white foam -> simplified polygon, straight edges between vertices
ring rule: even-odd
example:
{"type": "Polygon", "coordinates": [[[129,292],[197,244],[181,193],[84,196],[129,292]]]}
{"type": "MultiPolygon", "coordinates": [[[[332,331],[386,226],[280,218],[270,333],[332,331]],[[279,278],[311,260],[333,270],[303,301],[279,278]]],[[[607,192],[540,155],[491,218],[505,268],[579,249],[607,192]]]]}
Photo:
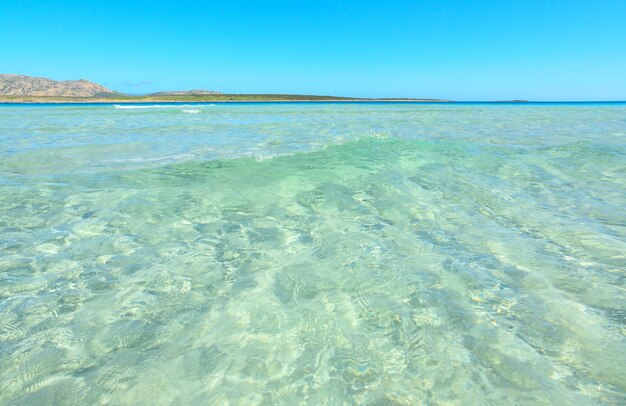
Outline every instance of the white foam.
{"type": "Polygon", "coordinates": [[[196,114],[200,112],[200,110],[189,109],[185,109],[181,111],[184,113],[196,114]]]}
{"type": "Polygon", "coordinates": [[[114,105],[114,108],[119,109],[142,109],[163,108],[170,108],[170,109],[179,107],[181,106],[169,105],[114,105]]]}
{"type": "MultiPolygon", "coordinates": [[[[113,107],[116,109],[147,109],[164,108],[175,109],[183,107],[183,108],[196,107],[216,106],[216,104],[191,105],[162,105],[158,104],[150,105],[123,105],[115,104],[113,107]]],[[[185,112],[191,113],[197,110],[182,110],[185,112]]]]}
{"type": "Polygon", "coordinates": [[[151,162],[172,161],[176,161],[190,159],[197,157],[194,153],[181,153],[167,156],[148,158],[141,157],[137,157],[121,159],[110,159],[109,162],[124,163],[142,163],[151,162]]]}

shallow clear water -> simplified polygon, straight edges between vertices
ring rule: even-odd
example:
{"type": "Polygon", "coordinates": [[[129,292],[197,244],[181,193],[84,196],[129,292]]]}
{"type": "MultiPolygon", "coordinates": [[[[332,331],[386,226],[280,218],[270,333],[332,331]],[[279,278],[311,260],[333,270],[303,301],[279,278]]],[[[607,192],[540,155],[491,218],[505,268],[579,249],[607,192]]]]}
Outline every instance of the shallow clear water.
{"type": "Polygon", "coordinates": [[[275,104],[229,104],[125,108],[110,106],[0,106],[0,404],[368,404],[626,404],[626,104],[519,105],[495,104],[275,104]]]}

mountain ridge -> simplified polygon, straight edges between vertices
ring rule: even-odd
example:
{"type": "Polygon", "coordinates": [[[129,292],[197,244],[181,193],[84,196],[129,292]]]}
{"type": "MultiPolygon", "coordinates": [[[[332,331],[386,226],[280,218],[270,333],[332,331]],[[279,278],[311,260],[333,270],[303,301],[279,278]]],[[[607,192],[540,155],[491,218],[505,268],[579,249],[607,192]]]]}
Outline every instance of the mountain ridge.
{"type": "Polygon", "coordinates": [[[59,81],[41,77],[35,77],[17,74],[0,74],[0,95],[5,96],[24,96],[69,97],[103,97],[120,95],[120,93],[109,89],[101,85],[84,79],[74,80],[59,81]]]}

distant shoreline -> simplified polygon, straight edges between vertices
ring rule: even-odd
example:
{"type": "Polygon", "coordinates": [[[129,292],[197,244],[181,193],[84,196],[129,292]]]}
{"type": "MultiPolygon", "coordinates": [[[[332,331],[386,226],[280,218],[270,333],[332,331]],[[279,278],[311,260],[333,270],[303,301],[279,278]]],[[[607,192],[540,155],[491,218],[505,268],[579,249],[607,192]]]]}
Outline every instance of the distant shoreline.
{"type": "Polygon", "coordinates": [[[395,102],[418,103],[430,102],[431,103],[443,103],[452,102],[452,100],[425,99],[388,98],[372,99],[366,98],[316,97],[248,97],[248,95],[242,95],[238,97],[185,97],[179,98],[175,97],[159,98],[134,98],[130,99],[126,98],[83,98],[37,97],[29,97],[25,96],[15,97],[0,96],[0,104],[139,104],[162,103],[215,103],[244,102],[395,102]]]}
{"type": "Polygon", "coordinates": [[[618,100],[596,101],[557,101],[502,100],[486,101],[471,101],[436,99],[390,98],[358,98],[327,96],[244,94],[222,94],[218,95],[186,96],[167,96],[163,97],[147,96],[111,97],[69,97],[47,96],[0,96],[0,105],[15,104],[26,105],[53,104],[100,104],[104,105],[123,104],[145,104],[166,103],[174,105],[178,104],[203,103],[329,103],[404,103],[408,104],[415,103],[423,103],[480,104],[484,103],[492,104],[592,104],[613,103],[622,104],[626,102],[618,100]]]}
{"type": "Polygon", "coordinates": [[[35,101],[29,100],[7,100],[0,97],[0,106],[5,105],[62,105],[66,104],[79,105],[136,105],[165,103],[173,105],[195,104],[218,103],[222,104],[249,103],[373,103],[435,104],[524,104],[528,105],[547,104],[569,104],[573,105],[580,104],[626,104],[626,100],[588,101],[560,101],[556,100],[548,101],[464,101],[446,100],[414,99],[410,100],[404,99],[330,99],[326,100],[304,99],[281,100],[273,99],[237,100],[144,100],[137,101],[119,100],[39,100],[35,101]]]}
{"type": "Polygon", "coordinates": [[[375,101],[412,102],[446,102],[450,100],[424,98],[371,98],[322,95],[265,93],[251,94],[223,93],[210,90],[177,90],[135,95],[121,93],[84,79],[65,81],[59,81],[41,77],[34,77],[16,74],[0,74],[0,103],[22,103],[26,104],[49,103],[155,103],[171,102],[176,103],[203,102],[283,102],[306,101],[325,101],[329,102],[348,101],[364,102],[375,101]]]}
{"type": "MultiPolygon", "coordinates": [[[[0,105],[5,104],[22,104],[27,105],[50,104],[100,104],[104,105],[111,104],[145,104],[166,103],[171,104],[208,103],[296,103],[300,102],[305,103],[383,103],[387,102],[394,103],[459,103],[455,101],[411,100],[394,99],[376,100],[366,99],[344,100],[279,100],[267,99],[265,100],[218,100],[196,101],[179,101],[165,100],[143,101],[102,101],[100,100],[92,101],[10,101],[0,100],[0,105]]],[[[487,103],[494,103],[492,102],[484,102],[487,103]]]]}

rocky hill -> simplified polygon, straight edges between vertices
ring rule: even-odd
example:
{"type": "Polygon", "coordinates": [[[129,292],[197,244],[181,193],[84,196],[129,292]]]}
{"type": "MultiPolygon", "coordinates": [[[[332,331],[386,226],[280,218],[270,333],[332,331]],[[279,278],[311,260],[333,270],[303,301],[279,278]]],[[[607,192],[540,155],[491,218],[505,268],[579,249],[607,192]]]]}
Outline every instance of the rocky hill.
{"type": "Polygon", "coordinates": [[[120,94],[100,85],[83,79],[77,80],[59,81],[43,78],[12,74],[0,74],[0,96],[36,96],[71,97],[102,97],[119,95],[120,94]]]}

